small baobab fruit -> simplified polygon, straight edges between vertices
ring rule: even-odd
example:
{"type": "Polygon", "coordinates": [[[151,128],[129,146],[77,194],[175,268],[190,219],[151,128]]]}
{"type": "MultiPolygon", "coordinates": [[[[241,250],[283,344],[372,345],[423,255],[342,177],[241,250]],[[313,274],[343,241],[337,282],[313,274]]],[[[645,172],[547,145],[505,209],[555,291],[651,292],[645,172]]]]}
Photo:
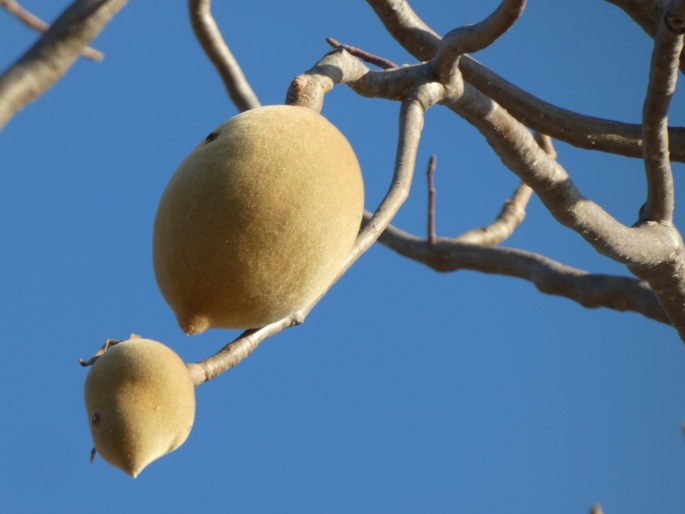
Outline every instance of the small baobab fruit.
{"type": "Polygon", "coordinates": [[[162,295],[175,313],[180,326],[186,334],[197,334],[209,328],[251,328],[260,327],[292,314],[322,294],[338,273],[350,251],[360,227],[364,200],[362,175],[354,152],[343,134],[318,113],[304,107],[280,105],[256,108],[239,114],[216,129],[188,155],[172,177],[162,196],[155,219],[153,239],[153,259],[156,278],[162,295]]]}
{"type": "Polygon", "coordinates": [[[112,346],[94,362],[86,378],[84,392],[86,409],[95,450],[104,460],[135,478],[151,462],[178,448],[187,438],[192,428],[195,412],[195,390],[185,364],[177,354],[165,345],[148,339],[133,338],[112,346]]]}

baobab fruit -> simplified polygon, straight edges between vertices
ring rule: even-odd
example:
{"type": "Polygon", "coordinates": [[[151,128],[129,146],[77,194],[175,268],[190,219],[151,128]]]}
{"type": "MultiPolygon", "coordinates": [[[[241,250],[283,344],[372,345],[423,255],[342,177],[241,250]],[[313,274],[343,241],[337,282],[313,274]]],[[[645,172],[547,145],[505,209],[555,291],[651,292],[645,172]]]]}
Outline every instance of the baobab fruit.
{"type": "Polygon", "coordinates": [[[95,449],[104,460],[135,478],[147,465],[179,447],[187,438],[193,425],[195,412],[195,396],[194,387],[184,362],[173,350],[158,342],[146,339],[134,338],[112,346],[94,362],[87,376],[84,390],[85,404],[95,449]]]}
{"type": "Polygon", "coordinates": [[[153,239],[153,263],[159,290],[174,312],[181,328],[186,334],[198,334],[209,328],[254,328],[263,326],[292,314],[322,294],[338,273],[354,243],[362,218],[364,197],[362,176],[354,151],[342,133],[318,113],[303,107],[282,105],[262,107],[241,113],[217,128],[187,156],[170,180],[162,196],[155,219],[153,239]]]}

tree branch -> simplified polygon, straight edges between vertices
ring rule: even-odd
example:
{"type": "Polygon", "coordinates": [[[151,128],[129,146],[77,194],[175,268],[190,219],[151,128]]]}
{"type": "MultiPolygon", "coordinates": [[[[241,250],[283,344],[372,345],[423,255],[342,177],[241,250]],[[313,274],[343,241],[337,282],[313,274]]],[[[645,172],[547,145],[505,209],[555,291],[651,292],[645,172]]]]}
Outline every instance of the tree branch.
{"type": "Polygon", "coordinates": [[[378,241],[403,256],[423,264],[439,272],[451,272],[461,270],[469,270],[520,278],[531,282],[543,293],[568,298],[587,308],[607,307],[614,310],[635,312],[665,324],[669,324],[668,318],[659,304],[657,297],[645,282],[626,277],[594,274],[568,266],[535,253],[509,248],[476,245],[453,239],[439,238],[433,246],[426,240],[418,238],[391,225],[385,231],[378,241]]]}
{"type": "MultiPolygon", "coordinates": [[[[641,224],[635,227],[625,227],[595,203],[582,196],[563,167],[541,149],[528,130],[504,109],[477,89],[466,83],[459,87],[458,79],[449,92],[450,97],[441,102],[475,126],[484,136],[506,166],[534,190],[548,209],[559,222],[575,231],[585,239],[600,253],[628,266],[644,280],[648,280],[652,288],[664,303],[664,309],[671,315],[683,321],[677,323],[672,316],[673,325],[685,329],[685,311],[678,299],[685,291],[684,283],[679,280],[682,245],[680,235],[671,227],[658,224],[641,224]],[[653,283],[662,273],[673,280],[665,280],[660,289],[653,283]]],[[[359,78],[348,85],[362,95],[394,99],[403,98],[408,88],[436,80],[435,61],[384,71],[370,71],[359,62],[359,78]]],[[[328,55],[339,60],[339,66],[352,57],[344,52],[334,52],[328,55]]]]}
{"type": "MultiPolygon", "coordinates": [[[[628,227],[620,223],[593,202],[582,196],[563,167],[541,149],[525,126],[518,122],[510,113],[469,83],[461,80],[460,68],[452,67],[442,103],[471,123],[480,131],[507,167],[536,192],[546,207],[560,223],[576,231],[600,253],[628,266],[631,271],[648,283],[658,298],[664,311],[681,336],[685,341],[685,252],[680,234],[672,226],[656,223],[641,223],[633,227],[628,227]]],[[[360,63],[359,79],[349,84],[360,95],[393,99],[404,98],[407,90],[417,84],[430,83],[438,76],[437,70],[441,57],[439,53],[434,60],[421,64],[372,73],[360,63]]],[[[452,51],[445,59],[452,62],[467,63],[467,56],[455,56],[452,51]]],[[[398,3],[388,0],[380,4],[400,7],[398,3]]],[[[345,53],[338,53],[338,59],[345,61],[345,53]]],[[[390,10],[393,16],[399,12],[390,10]]],[[[408,17],[415,22],[416,16],[408,17]]],[[[403,37],[412,32],[407,30],[403,37]]]]}
{"type": "MultiPolygon", "coordinates": [[[[460,62],[460,69],[464,75],[464,79],[506,109],[523,124],[536,131],[547,134],[553,138],[580,148],[616,154],[636,158],[642,158],[642,134],[641,125],[621,122],[583,115],[545,102],[515,86],[468,56],[463,56],[460,62]]],[[[671,127],[669,131],[671,159],[675,161],[685,162],[685,128],[671,127]]]]}
{"type": "MultiPolygon", "coordinates": [[[[577,147],[638,158],[642,158],[642,133],[640,125],[587,116],[558,107],[543,101],[515,86],[467,55],[463,55],[459,62],[459,67],[465,80],[502,106],[521,122],[532,129],[577,147]]],[[[428,61],[434,58],[439,46],[441,38],[416,15],[405,0],[367,0],[388,31],[408,52],[421,61],[428,61]]],[[[670,152],[672,161],[685,162],[685,128],[669,128],[670,152]]],[[[607,0],[617,4],[630,4],[632,0],[607,0]]],[[[636,4],[649,4],[650,0],[632,1],[636,4]]]]}
{"type": "Polygon", "coordinates": [[[428,61],[434,57],[440,41],[440,36],[421,20],[412,9],[406,0],[367,0],[367,1],[392,37],[412,55],[420,61],[428,61]]]}
{"type": "Polygon", "coordinates": [[[646,228],[630,228],[620,223],[593,202],[584,197],[572,182],[566,170],[539,147],[528,130],[507,112],[477,90],[467,84],[462,95],[455,98],[447,106],[475,126],[481,133],[506,166],[533,189],[547,208],[559,222],[577,232],[593,246],[598,252],[624,264],[645,262],[645,248],[651,248],[651,262],[658,262],[673,250],[671,236],[646,228]],[[662,247],[656,244],[660,239],[662,247]]]}
{"type": "MultiPolygon", "coordinates": [[[[648,86],[643,108],[643,156],[647,179],[647,201],[642,212],[642,219],[672,224],[674,205],[673,179],[668,149],[667,114],[671,99],[675,91],[679,61],[683,46],[682,27],[676,26],[683,23],[668,9],[654,39],[654,47],[651,63],[648,86]]],[[[675,1],[668,6],[678,7],[675,1]]]]}
{"type": "Polygon", "coordinates": [[[44,35],[13,65],[0,76],[0,130],[14,114],[41,95],[66,73],[85,47],[90,43],[118,11],[126,4],[126,0],[77,0],[61,14],[44,35]]]}
{"type": "Polygon", "coordinates": [[[242,112],[260,106],[260,102],[249,84],[238,63],[225,42],[210,10],[211,0],[189,0],[188,4],[191,23],[196,36],[206,54],[219,73],[230,97],[237,108],[242,112]]]}
{"type": "MultiPolygon", "coordinates": [[[[681,297],[685,297],[685,277],[682,241],[679,234],[674,228],[662,224],[644,223],[634,227],[628,227],[620,223],[595,203],[582,196],[562,166],[540,149],[529,131],[504,109],[466,82],[461,89],[456,82],[442,103],[471,123],[481,132],[506,166],[534,190],[548,209],[559,222],[575,231],[590,243],[598,252],[626,265],[641,278],[647,281],[659,297],[674,326],[683,331],[681,335],[685,340],[685,301],[681,303],[681,297]]],[[[347,84],[358,93],[367,96],[395,99],[405,98],[408,90],[418,84],[427,84],[436,79],[435,61],[383,71],[370,71],[360,62],[355,63],[358,79],[347,84]]],[[[307,79],[314,81],[311,90],[326,90],[335,82],[331,78],[354,59],[345,52],[340,50],[327,55],[328,62],[307,79]]]]}
{"type": "Polygon", "coordinates": [[[467,84],[462,90],[450,90],[451,100],[443,103],[474,125],[484,136],[489,144],[501,158],[504,164],[532,188],[553,216],[562,224],[574,230],[593,246],[598,252],[628,266],[635,275],[648,282],[681,338],[685,342],[685,248],[679,232],[670,224],[644,222],[632,227],[626,227],[613,218],[595,203],[582,196],[564,169],[537,146],[528,130],[507,112],[476,89],[467,84]]]}
{"type": "MultiPolygon", "coordinates": [[[[15,0],[0,0],[0,6],[4,6],[8,11],[29,27],[44,34],[50,26],[45,22],[25,9],[15,0]]],[[[99,51],[90,47],[86,47],[81,52],[82,56],[97,62],[104,60],[104,55],[99,51]]]]}

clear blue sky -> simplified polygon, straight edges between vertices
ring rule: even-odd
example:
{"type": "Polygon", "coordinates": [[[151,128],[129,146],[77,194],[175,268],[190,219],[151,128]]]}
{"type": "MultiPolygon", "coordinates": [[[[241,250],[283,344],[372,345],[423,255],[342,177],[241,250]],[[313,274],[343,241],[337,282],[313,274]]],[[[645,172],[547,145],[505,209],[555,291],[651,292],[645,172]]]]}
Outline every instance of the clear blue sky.
{"type": "MultiPolygon", "coordinates": [[[[132,1],[93,43],[107,55],[103,63],[78,62],[63,80],[9,123],[0,135],[1,347],[0,511],[10,513],[79,512],[414,513],[584,512],[599,501],[607,514],[682,513],[685,502],[685,441],[679,427],[685,416],[685,348],[672,329],[634,314],[585,309],[568,300],[543,295],[527,282],[466,272],[440,275],[378,246],[366,254],[300,326],[270,339],[238,367],[197,390],[198,409],[194,430],[182,448],[154,463],[135,480],[100,460],[88,464],[91,442],[81,393],[85,374],[76,359],[89,357],[107,338],[125,338],[132,332],[167,343],[189,362],[207,357],[238,334],[215,330],[193,338],[182,335],[156,287],[151,262],[151,230],[157,202],[172,172],[199,140],[236,112],[190,30],[184,4],[132,1]]],[[[597,0],[531,2],[520,23],[492,48],[475,56],[497,73],[546,100],[583,113],[633,122],[639,121],[651,48],[650,39],[617,8],[597,0]]],[[[263,103],[282,103],[290,80],[313,65],[328,50],[327,35],[402,63],[414,62],[384,31],[365,2],[215,2],[216,19],[263,103]]],[[[419,157],[418,181],[395,224],[416,234],[425,232],[426,192],[422,171],[430,153],[438,154],[438,232],[445,237],[491,222],[517,183],[470,125],[439,107],[429,112],[419,157]]],[[[363,166],[369,208],[374,209],[390,179],[396,141],[398,103],[360,98],[341,86],[328,96],[322,112],[348,136],[363,166]]],[[[582,191],[627,224],[633,223],[645,195],[641,162],[557,145],[560,159],[582,191]]],[[[557,225],[534,198],[526,220],[506,245],[532,250],[591,271],[622,274],[626,271],[594,253],[579,236],[557,225]]],[[[498,3],[493,0],[474,2],[415,2],[415,9],[440,33],[484,18],[498,3]]],[[[0,65],[4,70],[37,36],[0,10],[0,65]]],[[[66,3],[26,1],[23,5],[50,21],[66,3]]],[[[685,122],[683,95],[676,95],[671,124],[685,122]]],[[[675,166],[678,200],[685,185],[682,165],[675,166]]],[[[682,209],[676,210],[677,224],[685,226],[682,209]]]]}

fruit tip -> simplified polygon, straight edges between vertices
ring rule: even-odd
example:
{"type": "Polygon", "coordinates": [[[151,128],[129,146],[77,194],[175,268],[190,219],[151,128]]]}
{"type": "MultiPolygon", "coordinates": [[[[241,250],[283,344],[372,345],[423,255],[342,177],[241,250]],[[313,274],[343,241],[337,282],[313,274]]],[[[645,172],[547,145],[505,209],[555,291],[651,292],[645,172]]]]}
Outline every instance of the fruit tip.
{"type": "Polygon", "coordinates": [[[208,317],[204,315],[195,315],[183,320],[179,320],[179,324],[183,332],[187,335],[197,335],[202,333],[210,328],[210,321],[208,317]]]}

